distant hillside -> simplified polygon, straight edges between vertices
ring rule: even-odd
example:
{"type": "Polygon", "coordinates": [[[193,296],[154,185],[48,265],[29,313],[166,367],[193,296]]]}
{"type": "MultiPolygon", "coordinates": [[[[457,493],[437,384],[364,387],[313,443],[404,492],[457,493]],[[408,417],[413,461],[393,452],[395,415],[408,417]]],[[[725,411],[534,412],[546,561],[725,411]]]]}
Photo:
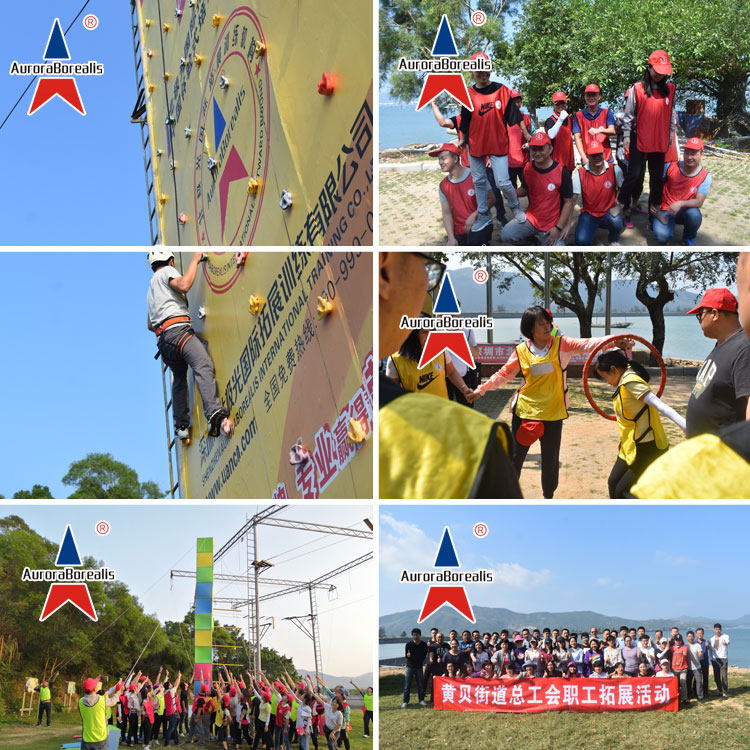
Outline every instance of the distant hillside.
{"type": "MultiPolygon", "coordinates": [[[[364,690],[368,687],[373,685],[373,677],[372,673],[362,674],[358,676],[350,677],[333,676],[323,672],[320,676],[324,682],[332,688],[338,684],[344,685],[347,689],[351,689],[350,680],[354,682],[358,687],[364,690]]],[[[298,673],[302,676],[309,674],[314,678],[314,668],[308,669],[302,668],[298,668],[298,673]]]]}
{"type": "MultiPolygon", "coordinates": [[[[568,628],[573,631],[587,631],[595,625],[598,629],[626,626],[630,628],[642,625],[651,633],[656,629],[667,629],[676,625],[683,631],[688,628],[703,627],[709,631],[718,617],[699,617],[683,615],[672,618],[637,620],[616,615],[606,615],[592,611],[546,612],[518,613],[505,608],[473,607],[477,623],[473,625],[449,608],[443,608],[427,621],[418,626],[419,610],[411,610],[381,616],[379,622],[385,636],[397,637],[405,631],[408,635],[414,627],[420,627],[424,634],[434,626],[446,634],[451,630],[477,629],[481,631],[520,630],[524,627],[568,628]]],[[[735,627],[750,626],[750,614],[736,620],[721,620],[723,627],[735,627]]]]}
{"type": "MultiPolygon", "coordinates": [[[[468,267],[450,271],[451,282],[464,312],[484,312],[486,308],[486,287],[473,281],[473,270],[468,267]]],[[[493,290],[493,305],[495,311],[506,312],[521,312],[534,303],[532,287],[529,282],[517,275],[511,274],[503,274],[503,278],[515,278],[508,291],[500,294],[495,286],[493,290]]],[[[646,312],[646,308],[635,298],[636,280],[614,280],[612,288],[612,310],[617,313],[646,312]]],[[[674,301],[665,307],[665,312],[684,312],[696,304],[699,294],[686,291],[676,291],[674,301]]],[[[599,314],[604,314],[604,288],[603,280],[600,286],[601,297],[594,310],[599,314]]],[[[581,286],[581,295],[585,299],[585,289],[581,286]]]]}

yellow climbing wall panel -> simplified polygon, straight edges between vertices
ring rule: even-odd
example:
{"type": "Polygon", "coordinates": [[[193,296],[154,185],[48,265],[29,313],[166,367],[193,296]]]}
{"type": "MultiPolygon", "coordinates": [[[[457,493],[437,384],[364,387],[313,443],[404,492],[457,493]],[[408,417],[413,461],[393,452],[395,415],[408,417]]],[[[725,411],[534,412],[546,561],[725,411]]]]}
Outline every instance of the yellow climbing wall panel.
{"type": "Polygon", "coordinates": [[[372,9],[369,3],[340,0],[141,0],[138,12],[161,243],[169,245],[372,245],[372,9]],[[325,72],[333,84],[333,94],[322,95],[317,87],[325,72]],[[291,206],[283,210],[280,205],[283,191],[291,195],[291,206]]]}
{"type": "MultiPolygon", "coordinates": [[[[248,252],[241,266],[234,252],[208,253],[188,298],[195,332],[206,342],[215,366],[219,393],[236,426],[232,437],[209,438],[199,395],[191,386],[192,435],[190,444],[182,446],[181,493],[184,498],[372,498],[372,385],[373,373],[372,314],[372,254],[368,252],[299,252],[248,252]],[[354,443],[347,439],[348,432],[356,432],[349,420],[357,420],[364,434],[364,442],[354,443]],[[330,313],[318,320],[318,298],[324,295],[333,304],[330,313]],[[289,451],[299,442],[307,459],[292,466],[289,451]],[[250,311],[250,297],[260,300],[260,310],[250,311]]],[[[178,268],[187,266],[190,255],[183,252],[177,260],[178,268]]]]}

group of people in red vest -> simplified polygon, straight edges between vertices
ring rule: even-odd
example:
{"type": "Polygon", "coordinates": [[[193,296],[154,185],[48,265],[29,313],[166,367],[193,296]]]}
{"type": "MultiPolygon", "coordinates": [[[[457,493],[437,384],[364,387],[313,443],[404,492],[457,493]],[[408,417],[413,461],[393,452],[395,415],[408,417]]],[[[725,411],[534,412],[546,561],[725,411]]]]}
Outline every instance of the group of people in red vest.
{"type": "Polygon", "coordinates": [[[702,220],[701,208],[711,184],[710,172],[700,164],[704,148],[701,138],[688,138],[680,161],[676,139],[675,85],[667,78],[674,72],[667,52],[657,50],[650,54],[643,78],[628,89],[624,111],[617,114],[600,105],[601,93],[598,84],[588,84],[584,91],[586,107],[571,116],[566,110],[568,98],[561,90],[552,95],[553,112],[538,131],[529,115],[522,112],[522,93],[490,79],[489,71],[474,72],[475,83],[468,90],[474,110],[463,107],[458,115],[446,119],[433,101],[433,113],[440,126],[458,131],[458,144],[446,143],[430,152],[446,175],[438,188],[449,245],[487,245],[492,237],[493,219],[489,209],[495,204],[503,243],[565,245],[571,231],[574,204],[580,195],[581,211],[573,233],[575,245],[592,245],[598,228],[606,229],[608,245],[617,245],[624,230],[633,227],[632,213],[648,213],[655,242],[666,245],[673,237],[677,223],[683,225],[682,244],[693,246],[702,220]],[[638,206],[647,167],[649,171],[648,209],[638,206]],[[522,210],[518,198],[528,196],[528,208],[522,210]],[[505,218],[505,202],[511,208],[513,219],[505,218]],[[581,166],[575,170],[577,151],[581,166]],[[618,138],[613,152],[611,137],[618,138]]]}

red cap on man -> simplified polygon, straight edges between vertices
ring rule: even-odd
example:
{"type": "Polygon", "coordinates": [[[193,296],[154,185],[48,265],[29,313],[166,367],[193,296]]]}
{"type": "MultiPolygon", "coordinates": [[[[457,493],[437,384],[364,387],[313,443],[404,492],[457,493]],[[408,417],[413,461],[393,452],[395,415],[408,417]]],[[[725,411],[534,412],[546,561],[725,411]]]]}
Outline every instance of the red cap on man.
{"type": "Polygon", "coordinates": [[[704,144],[702,139],[697,137],[691,137],[685,142],[684,148],[692,150],[701,151],[704,149],[704,144]]]}
{"type": "Polygon", "coordinates": [[[600,89],[598,85],[594,84],[590,84],[586,86],[584,93],[600,93],[600,89]]]}
{"type": "Polygon", "coordinates": [[[738,308],[738,302],[736,298],[728,288],[711,288],[706,291],[697,306],[689,310],[686,314],[693,314],[704,308],[721,310],[729,312],[737,312],[738,308]]]}
{"type": "Polygon", "coordinates": [[[460,157],[460,150],[455,144],[451,143],[444,143],[438,148],[432,151],[428,152],[428,156],[433,157],[438,157],[442,151],[448,151],[460,157]]]}
{"type": "Polygon", "coordinates": [[[551,140],[547,134],[541,131],[537,131],[537,132],[533,134],[529,142],[529,146],[543,146],[546,144],[551,144],[551,140]]]}
{"type": "Polygon", "coordinates": [[[521,93],[517,90],[516,89],[512,89],[509,96],[510,99],[519,98],[523,98],[521,93]]]}
{"type": "Polygon", "coordinates": [[[96,691],[98,683],[96,679],[92,678],[88,678],[83,681],[83,688],[86,693],[92,692],[96,691]]]}
{"type": "Polygon", "coordinates": [[[648,62],[654,69],[656,73],[666,75],[672,74],[673,70],[668,54],[662,50],[656,50],[649,55],[648,62]]]}
{"type": "Polygon", "coordinates": [[[595,154],[603,154],[604,150],[603,146],[601,142],[597,140],[592,140],[586,147],[586,153],[590,155],[595,154]]]}
{"type": "Polygon", "coordinates": [[[567,97],[564,92],[560,91],[556,91],[558,92],[553,93],[552,98],[553,103],[561,101],[567,101],[567,97]]]}
{"type": "Polygon", "coordinates": [[[475,60],[481,58],[490,61],[490,58],[486,53],[482,52],[477,52],[472,55],[470,59],[475,60]]]}

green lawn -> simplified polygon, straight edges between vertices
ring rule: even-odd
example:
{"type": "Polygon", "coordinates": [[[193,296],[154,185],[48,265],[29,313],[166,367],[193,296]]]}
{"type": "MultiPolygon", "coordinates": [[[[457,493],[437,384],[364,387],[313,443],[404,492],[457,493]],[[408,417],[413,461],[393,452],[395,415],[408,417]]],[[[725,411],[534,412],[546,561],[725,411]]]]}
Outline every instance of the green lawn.
{"type": "Polygon", "coordinates": [[[694,701],[676,713],[655,711],[638,713],[620,712],[596,714],[553,712],[529,715],[440,711],[418,707],[414,690],[409,708],[400,710],[403,675],[386,676],[380,679],[380,750],[430,750],[447,746],[454,750],[497,750],[503,748],[530,750],[588,750],[598,748],[609,750],[727,750],[731,748],[750,748],[750,673],[731,672],[729,682],[729,700],[717,699],[715,688],[710,691],[709,700],[701,705],[694,701]]]}
{"type": "MultiPolygon", "coordinates": [[[[74,741],[73,736],[81,732],[80,718],[76,712],[66,713],[54,712],[51,727],[35,727],[36,719],[25,718],[17,721],[7,721],[0,724],[0,749],[5,750],[60,750],[62,744],[74,741]]],[[[363,738],[363,722],[361,709],[352,710],[351,717],[352,730],[349,734],[352,750],[371,750],[373,740],[363,738]]],[[[213,750],[221,749],[220,743],[210,742],[207,747],[213,750]]],[[[320,750],[325,750],[326,744],[319,741],[320,750]]],[[[299,745],[292,745],[293,749],[297,749],[299,745]]]]}

